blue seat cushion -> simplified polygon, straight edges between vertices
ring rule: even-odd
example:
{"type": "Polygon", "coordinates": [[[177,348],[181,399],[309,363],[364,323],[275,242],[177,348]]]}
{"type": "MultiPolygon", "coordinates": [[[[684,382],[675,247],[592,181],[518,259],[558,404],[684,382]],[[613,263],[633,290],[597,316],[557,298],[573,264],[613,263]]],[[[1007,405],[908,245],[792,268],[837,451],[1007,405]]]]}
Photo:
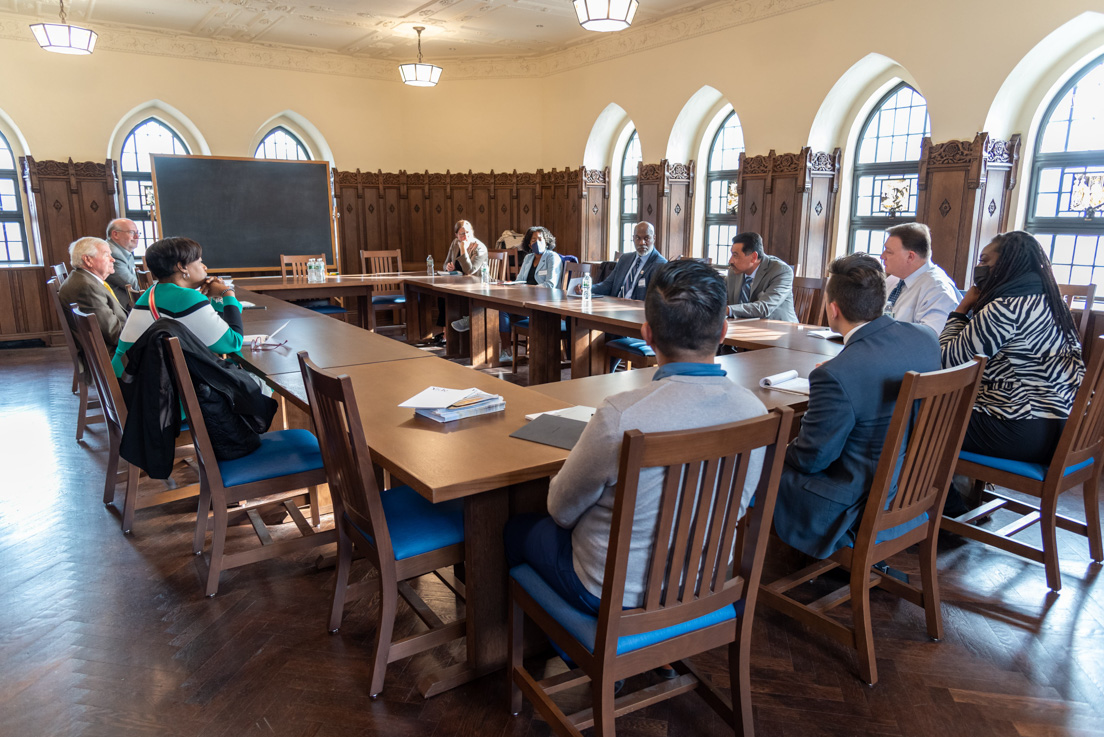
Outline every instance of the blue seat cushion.
{"type": "Polygon", "coordinates": [[[405,295],[381,295],[372,297],[372,301],[373,305],[388,304],[405,304],[405,295]]]}
{"type": "MultiPolygon", "coordinates": [[[[598,621],[597,617],[570,606],[529,564],[522,564],[510,569],[510,576],[548,613],[574,637],[589,650],[593,652],[598,621]]],[[[661,629],[639,634],[619,637],[616,654],[621,655],[691,632],[734,619],[743,608],[743,600],[733,605],[725,606],[700,617],[661,629]]]]}
{"type": "Polygon", "coordinates": [[[623,337],[607,342],[607,347],[617,348],[639,355],[647,357],[654,357],[655,353],[647,344],[643,339],[623,337]]]}
{"type": "MultiPolygon", "coordinates": [[[[433,504],[409,487],[404,485],[381,492],[381,500],[390,536],[395,559],[402,560],[464,541],[463,501],[459,499],[433,504]]],[[[358,527],[361,533],[371,540],[369,532],[358,527]]]]}
{"type": "Polygon", "coordinates": [[[347,310],[339,305],[329,304],[321,304],[317,306],[308,306],[307,308],[312,310],[321,314],[346,314],[347,310]]]}
{"type": "Polygon", "coordinates": [[[323,468],[323,463],[317,439],[311,432],[303,429],[292,429],[266,433],[260,436],[261,447],[252,453],[238,459],[217,461],[224,486],[230,487],[323,468]]]}
{"type": "MultiPolygon", "coordinates": [[[[1039,481],[1044,481],[1048,467],[1043,465],[1008,459],[987,456],[967,451],[960,451],[959,459],[964,460],[1039,481]]],[[[1088,466],[1093,462],[1092,457],[1080,463],[1065,468],[1062,476],[1067,476],[1072,473],[1088,466]]]]}
{"type": "Polygon", "coordinates": [[[309,309],[314,309],[326,306],[330,306],[332,302],[327,298],[318,298],[314,299],[309,299],[291,300],[291,303],[309,309]]]}

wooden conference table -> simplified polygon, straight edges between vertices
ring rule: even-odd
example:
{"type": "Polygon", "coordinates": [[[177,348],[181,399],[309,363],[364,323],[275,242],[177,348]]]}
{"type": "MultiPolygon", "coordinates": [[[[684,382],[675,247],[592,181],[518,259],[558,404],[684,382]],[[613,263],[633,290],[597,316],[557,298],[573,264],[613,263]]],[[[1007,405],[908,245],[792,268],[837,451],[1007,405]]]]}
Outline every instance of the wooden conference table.
{"type": "Polygon", "coordinates": [[[327,275],[324,282],[309,283],[306,277],[285,277],[281,276],[263,277],[242,277],[234,280],[236,286],[254,293],[269,295],[285,300],[310,299],[333,297],[355,297],[362,327],[367,327],[368,309],[374,284],[378,284],[380,280],[360,275],[327,275]]]}
{"type": "MultiPolygon", "coordinates": [[[[419,680],[419,690],[428,697],[504,667],[506,659],[507,576],[501,531],[511,513],[539,509],[550,478],[568,457],[565,450],[508,437],[525,423],[526,414],[582,404],[597,406],[605,396],[650,382],[654,369],[633,371],[541,386],[537,389],[517,386],[398,342],[291,305],[279,310],[273,305],[264,310],[247,310],[242,314],[247,334],[267,333],[286,320],[292,321],[281,334],[289,343],[277,350],[255,351],[243,346],[240,361],[301,408],[307,409],[306,395],[295,354],[302,349],[330,372],[351,376],[373,461],[432,502],[461,498],[464,502],[466,571],[466,661],[425,675],[419,680]],[[505,397],[506,411],[444,424],[416,416],[411,409],[396,405],[431,385],[459,388],[476,387],[505,397]]],[[[751,389],[770,407],[786,404],[802,410],[806,397],[758,388],[759,377],[793,368],[805,377],[824,356],[780,347],[718,358],[733,380],[751,389]]],[[[243,293],[241,299],[258,302],[251,294],[243,293]]]]}

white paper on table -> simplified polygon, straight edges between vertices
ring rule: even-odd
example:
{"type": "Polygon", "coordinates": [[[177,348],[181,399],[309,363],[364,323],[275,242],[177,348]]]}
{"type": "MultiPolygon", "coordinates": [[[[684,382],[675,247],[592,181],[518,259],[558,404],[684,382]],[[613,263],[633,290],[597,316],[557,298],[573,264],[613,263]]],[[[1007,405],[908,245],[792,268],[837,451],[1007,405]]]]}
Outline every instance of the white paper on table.
{"type": "Polygon", "coordinates": [[[419,409],[441,409],[446,408],[480,390],[475,388],[459,389],[453,389],[431,386],[397,406],[419,409]]]}
{"type": "Polygon", "coordinates": [[[573,419],[585,422],[588,422],[596,411],[594,407],[579,405],[577,406],[544,412],[533,413],[525,415],[526,420],[531,421],[544,414],[562,417],[568,419],[573,419]]]}
{"type": "Polygon", "coordinates": [[[837,339],[842,338],[842,335],[830,329],[822,329],[818,330],[811,330],[806,333],[816,337],[827,339],[837,339]]]}
{"type": "Polygon", "coordinates": [[[760,381],[760,387],[770,389],[808,395],[810,391],[809,380],[800,378],[796,369],[764,377],[760,381]]]}
{"type": "Polygon", "coordinates": [[[576,287],[581,287],[583,279],[582,277],[575,277],[570,279],[566,289],[567,294],[570,296],[581,296],[580,294],[576,294],[576,287]]]}
{"type": "Polygon", "coordinates": [[[277,328],[273,333],[269,334],[247,335],[243,336],[243,344],[247,343],[252,347],[256,348],[265,345],[288,325],[290,321],[286,321],[282,325],[277,328]]]}

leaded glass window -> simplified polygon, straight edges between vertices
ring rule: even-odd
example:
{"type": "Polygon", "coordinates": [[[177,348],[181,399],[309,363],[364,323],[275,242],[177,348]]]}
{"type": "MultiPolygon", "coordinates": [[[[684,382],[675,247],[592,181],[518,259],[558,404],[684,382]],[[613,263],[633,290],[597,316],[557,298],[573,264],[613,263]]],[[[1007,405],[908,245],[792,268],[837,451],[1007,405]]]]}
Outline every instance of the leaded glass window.
{"type": "Polygon", "coordinates": [[[1054,98],[1044,118],[1038,138],[1032,171],[1029,205],[1024,227],[1033,233],[1050,255],[1056,279],[1059,283],[1104,285],[1104,57],[1100,57],[1081,70],[1054,98]]]}
{"type": "Polygon", "coordinates": [[[298,137],[285,128],[281,127],[276,127],[266,135],[257,148],[254,154],[254,158],[290,160],[311,160],[311,156],[298,137]]]}
{"type": "Polygon", "coordinates": [[[639,198],[638,169],[642,159],[641,148],[637,132],[634,130],[625,146],[622,159],[621,176],[621,201],[620,224],[621,237],[619,249],[619,255],[634,249],[633,230],[635,225],[639,220],[639,198]]]}
{"type": "Polygon", "coordinates": [[[712,257],[714,264],[726,264],[729,259],[732,237],[739,233],[738,220],[737,172],[739,165],[739,158],[745,147],[741,124],[734,110],[728,116],[715,134],[710,150],[706,180],[707,202],[705,229],[705,257],[712,257]]]}
{"type": "Polygon", "coordinates": [[[16,156],[4,136],[0,133],[0,263],[30,263],[30,255],[27,241],[19,191],[19,179],[16,156]]]}
{"type": "Polygon", "coordinates": [[[186,155],[190,153],[180,136],[168,126],[155,118],[148,118],[134,127],[123,142],[120,164],[123,189],[124,216],[137,224],[140,235],[139,243],[134,252],[138,255],[144,254],[145,249],[156,240],[156,228],[151,215],[152,193],[151,154],[169,154],[186,155]]]}
{"type": "Polygon", "coordinates": [[[850,243],[850,252],[864,252],[880,255],[885,239],[885,229],[894,225],[915,221],[918,201],[918,175],[922,139],[930,135],[930,122],[924,97],[903,82],[885,95],[867,120],[859,137],[853,184],[850,243]]]}

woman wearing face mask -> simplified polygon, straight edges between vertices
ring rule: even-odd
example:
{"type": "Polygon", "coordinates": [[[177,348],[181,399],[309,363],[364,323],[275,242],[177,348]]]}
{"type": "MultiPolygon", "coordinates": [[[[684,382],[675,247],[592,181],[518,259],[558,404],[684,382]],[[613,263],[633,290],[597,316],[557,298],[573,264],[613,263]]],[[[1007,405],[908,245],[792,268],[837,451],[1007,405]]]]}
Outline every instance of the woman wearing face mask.
{"type": "MultiPolygon", "coordinates": [[[[539,226],[529,228],[520,247],[520,252],[525,253],[515,284],[524,284],[558,289],[562,270],[562,261],[555,251],[555,238],[547,228],[539,226]]],[[[510,351],[507,347],[510,343],[510,328],[511,320],[524,319],[519,316],[500,311],[500,339],[504,347],[500,357],[501,363],[513,360],[510,351]]]]}
{"type": "Polygon", "coordinates": [[[1049,259],[1037,239],[1024,231],[1000,234],[981,251],[974,284],[951,314],[939,340],[944,368],[966,363],[977,353],[988,357],[962,450],[1034,463],[1049,464],[1085,370],[1078,334],[1072,316],[1060,297],[1049,259]]]}

